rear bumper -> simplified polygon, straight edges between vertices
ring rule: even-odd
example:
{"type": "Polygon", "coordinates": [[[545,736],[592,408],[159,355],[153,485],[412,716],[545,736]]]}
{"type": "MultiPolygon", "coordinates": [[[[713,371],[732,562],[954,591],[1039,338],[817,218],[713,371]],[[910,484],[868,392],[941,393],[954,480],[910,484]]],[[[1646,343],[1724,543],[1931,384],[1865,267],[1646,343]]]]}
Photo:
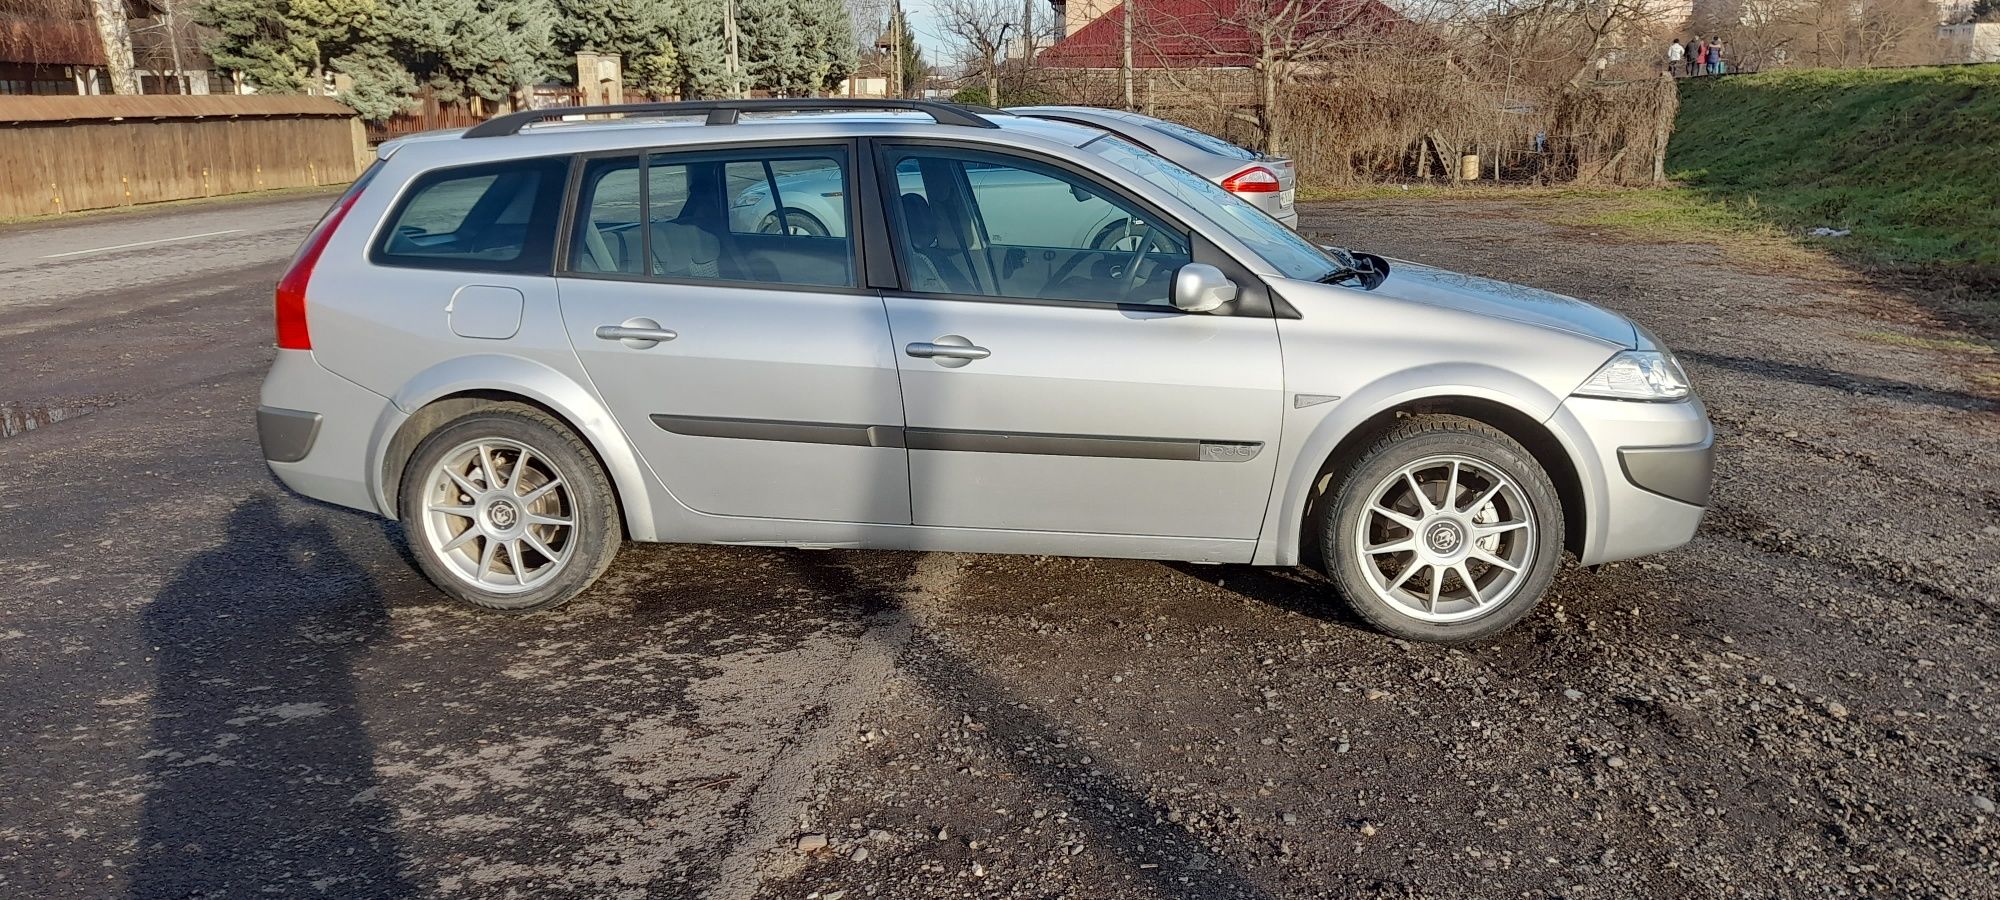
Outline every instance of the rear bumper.
{"type": "Polygon", "coordinates": [[[376,500],[371,472],[377,432],[399,414],[389,400],[321,367],[307,350],[279,350],[262,388],[257,416],[258,432],[268,466],[279,481],[294,492],[313,499],[375,513],[383,513],[376,500]]]}
{"type": "Polygon", "coordinates": [[[1549,422],[1571,446],[1586,504],[1584,547],[1580,562],[1591,565],[1666,551],[1685,544],[1694,536],[1708,504],[1714,461],[1713,430],[1698,398],[1676,403],[1650,403],[1570,397],[1549,422]]]}
{"type": "Polygon", "coordinates": [[[308,455],[316,439],[323,416],[314,412],[265,406],[260,406],[257,411],[257,428],[263,455],[267,461],[291,463],[300,461],[308,455]]]}

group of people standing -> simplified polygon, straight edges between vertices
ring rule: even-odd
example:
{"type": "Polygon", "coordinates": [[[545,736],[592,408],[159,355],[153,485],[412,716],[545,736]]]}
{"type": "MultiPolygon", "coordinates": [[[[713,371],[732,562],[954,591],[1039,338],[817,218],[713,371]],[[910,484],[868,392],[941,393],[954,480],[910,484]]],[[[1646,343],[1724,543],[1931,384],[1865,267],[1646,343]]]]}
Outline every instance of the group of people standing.
{"type": "Polygon", "coordinates": [[[1714,75],[1727,73],[1727,66],[1723,59],[1723,44],[1718,37],[1700,38],[1695,36],[1684,43],[1678,39],[1673,40],[1667,52],[1668,71],[1678,75],[1695,76],[1705,74],[1714,75]]]}

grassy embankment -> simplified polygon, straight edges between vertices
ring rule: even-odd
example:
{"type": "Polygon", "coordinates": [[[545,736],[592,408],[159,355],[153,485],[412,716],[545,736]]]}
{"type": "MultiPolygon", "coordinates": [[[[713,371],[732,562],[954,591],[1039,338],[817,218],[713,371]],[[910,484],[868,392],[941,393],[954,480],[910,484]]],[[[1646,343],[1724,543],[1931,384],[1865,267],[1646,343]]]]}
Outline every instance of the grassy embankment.
{"type": "Polygon", "coordinates": [[[1552,217],[1568,224],[1630,231],[1658,239],[1715,242],[1732,256],[1777,264],[1808,262],[1807,248],[1824,250],[1846,263],[1927,288],[1945,311],[1988,335],[2000,332],[2000,64],[1873,70],[1797,70],[1682,82],[1682,104],[1668,158],[1668,174],[1677,186],[1662,190],[1378,187],[1336,192],[1305,192],[1309,198],[1420,197],[1430,195],[1561,204],[1552,217]],[[1850,231],[1844,237],[1812,237],[1809,231],[1821,227],[1850,231]]]}

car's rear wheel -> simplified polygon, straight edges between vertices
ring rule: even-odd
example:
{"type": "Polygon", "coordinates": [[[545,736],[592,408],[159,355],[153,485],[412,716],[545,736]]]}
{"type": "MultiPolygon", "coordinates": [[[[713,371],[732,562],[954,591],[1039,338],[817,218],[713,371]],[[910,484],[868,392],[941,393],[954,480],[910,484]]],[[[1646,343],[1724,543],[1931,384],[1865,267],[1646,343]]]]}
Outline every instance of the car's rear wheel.
{"type": "Polygon", "coordinates": [[[622,538],[615,502],[607,477],[588,446],[564,424],[530,407],[505,406],[468,415],[435,431],[420,444],[404,472],[400,490],[402,523],[413,555],[426,575],[445,592],[466,602],[489,609],[522,612],[552,608],[581,594],[609,566],[622,538]]]}
{"type": "Polygon", "coordinates": [[[817,217],[801,210],[787,208],[782,217],[775,211],[766,215],[758,229],[760,234],[786,234],[797,236],[825,237],[829,235],[829,230],[817,217]]]}
{"type": "Polygon", "coordinates": [[[1460,644],[1489,637],[1513,625],[1537,605],[1560,564],[1564,526],[1560,501],[1551,480],[1532,454],[1503,432],[1473,420],[1448,416],[1421,416],[1402,421],[1368,446],[1331,483],[1331,501],[1319,505],[1321,550],[1326,569],[1356,614],[1381,630],[1407,639],[1460,644]]]}

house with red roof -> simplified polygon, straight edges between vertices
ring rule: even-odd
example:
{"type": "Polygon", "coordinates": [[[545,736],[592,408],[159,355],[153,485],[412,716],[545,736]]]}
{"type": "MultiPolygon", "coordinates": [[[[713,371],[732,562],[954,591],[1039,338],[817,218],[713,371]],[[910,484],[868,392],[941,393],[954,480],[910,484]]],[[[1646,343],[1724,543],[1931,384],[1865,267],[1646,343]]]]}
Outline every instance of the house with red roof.
{"type": "MultiPolygon", "coordinates": [[[[1133,68],[1138,69],[1238,68],[1252,66],[1266,43],[1297,49],[1363,39],[1410,22],[1379,0],[1133,0],[1133,68]]],[[[1127,3],[1096,0],[1071,0],[1087,14],[1109,6],[1037,57],[1042,66],[1069,69],[1121,69],[1127,3]]],[[[1080,17],[1072,17],[1069,23],[1076,26],[1080,17]]]]}

